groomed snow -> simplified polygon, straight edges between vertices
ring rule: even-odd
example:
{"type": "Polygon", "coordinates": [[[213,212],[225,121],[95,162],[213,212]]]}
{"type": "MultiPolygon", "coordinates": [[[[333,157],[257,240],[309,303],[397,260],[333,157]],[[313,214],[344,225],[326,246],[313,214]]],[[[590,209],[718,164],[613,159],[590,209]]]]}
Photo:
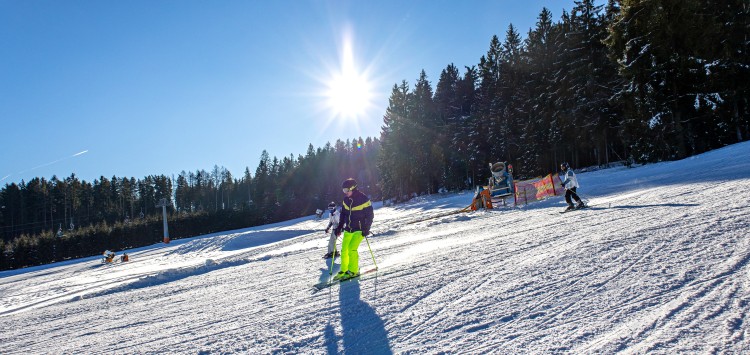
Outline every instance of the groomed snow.
{"type": "MultiPolygon", "coordinates": [[[[51,353],[467,353],[750,353],[748,317],[750,306],[750,143],[742,143],[684,160],[632,168],[613,168],[577,175],[592,208],[565,214],[558,213],[565,205],[559,197],[526,206],[441,216],[469,205],[469,193],[429,197],[404,205],[375,208],[374,234],[369,239],[381,272],[375,277],[314,292],[310,286],[328,277],[328,266],[324,259],[327,221],[309,217],[282,223],[198,237],[129,251],[131,262],[104,266],[95,257],[0,273],[0,354],[51,353]]],[[[373,266],[366,242],[359,247],[363,270],[373,266]]]]}

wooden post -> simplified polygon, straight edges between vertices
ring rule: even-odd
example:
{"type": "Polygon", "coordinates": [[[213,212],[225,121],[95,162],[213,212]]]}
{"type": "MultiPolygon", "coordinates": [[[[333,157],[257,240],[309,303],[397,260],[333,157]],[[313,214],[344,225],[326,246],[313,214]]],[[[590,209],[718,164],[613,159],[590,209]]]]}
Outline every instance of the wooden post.
{"type": "Polygon", "coordinates": [[[553,195],[557,195],[555,186],[554,181],[552,177],[552,174],[547,175],[549,176],[552,186],[553,190],[553,195]]]}

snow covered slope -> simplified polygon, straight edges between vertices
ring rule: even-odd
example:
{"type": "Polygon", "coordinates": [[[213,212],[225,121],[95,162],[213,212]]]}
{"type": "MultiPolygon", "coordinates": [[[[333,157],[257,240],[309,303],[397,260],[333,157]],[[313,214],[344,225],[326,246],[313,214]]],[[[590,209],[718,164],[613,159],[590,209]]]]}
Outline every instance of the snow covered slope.
{"type": "MultiPolygon", "coordinates": [[[[469,205],[469,193],[429,198],[407,205],[377,208],[371,245],[381,272],[375,277],[314,292],[311,285],[328,277],[328,265],[321,257],[326,250],[325,221],[309,218],[160,244],[130,251],[132,262],[102,267],[98,257],[0,273],[0,353],[416,353],[645,353],[746,353],[750,352],[750,205],[750,144],[742,143],[681,161],[579,174],[582,189],[592,208],[559,215],[564,203],[560,197],[519,208],[457,214],[424,220],[469,205]]],[[[363,270],[373,265],[365,242],[360,249],[363,270]]]]}

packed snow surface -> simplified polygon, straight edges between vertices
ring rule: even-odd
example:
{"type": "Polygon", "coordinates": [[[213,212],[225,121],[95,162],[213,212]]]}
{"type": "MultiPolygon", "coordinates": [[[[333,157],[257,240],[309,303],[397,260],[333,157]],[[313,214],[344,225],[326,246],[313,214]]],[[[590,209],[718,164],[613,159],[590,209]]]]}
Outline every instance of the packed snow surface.
{"type": "MultiPolygon", "coordinates": [[[[750,203],[750,144],[742,143],[680,161],[629,168],[621,167],[578,174],[582,192],[592,207],[560,215],[565,205],[560,196],[530,205],[449,215],[471,203],[471,193],[427,197],[392,207],[377,206],[370,244],[379,272],[316,292],[311,286],[329,277],[329,266],[322,256],[326,251],[326,219],[302,218],[282,223],[191,238],[128,251],[132,261],[105,266],[96,257],[0,273],[0,354],[52,353],[472,353],[750,353],[750,203]]],[[[366,241],[359,248],[362,271],[374,268],[366,241]]]]}

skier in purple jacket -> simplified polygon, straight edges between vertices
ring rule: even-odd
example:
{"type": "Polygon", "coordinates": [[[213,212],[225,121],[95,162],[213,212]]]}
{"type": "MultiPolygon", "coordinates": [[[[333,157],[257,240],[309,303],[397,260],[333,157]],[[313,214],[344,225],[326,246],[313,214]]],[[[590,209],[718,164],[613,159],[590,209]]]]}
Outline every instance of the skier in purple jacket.
{"type": "Polygon", "coordinates": [[[356,180],[351,178],[346,180],[342,184],[342,189],[346,196],[343,200],[342,205],[342,209],[339,223],[335,231],[336,235],[340,235],[343,230],[344,235],[341,247],[341,270],[333,279],[345,280],[359,275],[359,267],[358,263],[359,259],[358,248],[363,238],[369,235],[371,226],[374,216],[372,204],[368,197],[358,190],[356,180]]]}

